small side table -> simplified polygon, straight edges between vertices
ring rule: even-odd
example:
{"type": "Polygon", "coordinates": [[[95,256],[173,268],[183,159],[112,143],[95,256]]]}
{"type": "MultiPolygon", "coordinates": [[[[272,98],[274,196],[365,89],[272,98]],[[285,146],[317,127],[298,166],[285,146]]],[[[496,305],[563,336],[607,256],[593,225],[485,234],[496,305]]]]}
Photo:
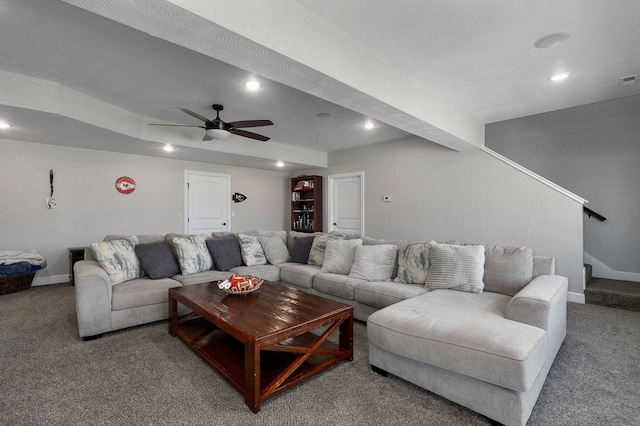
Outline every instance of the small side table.
{"type": "Polygon", "coordinates": [[[84,253],[85,247],[73,247],[68,249],[69,254],[70,268],[70,282],[73,287],[75,285],[74,278],[74,264],[78,261],[84,260],[84,253]]]}

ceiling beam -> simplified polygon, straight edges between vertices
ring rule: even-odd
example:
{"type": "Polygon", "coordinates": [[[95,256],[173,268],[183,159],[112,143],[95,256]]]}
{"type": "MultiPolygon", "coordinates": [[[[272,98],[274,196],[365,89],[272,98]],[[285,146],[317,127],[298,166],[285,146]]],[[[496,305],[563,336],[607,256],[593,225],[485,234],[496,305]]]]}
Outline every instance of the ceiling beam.
{"type": "Polygon", "coordinates": [[[117,0],[99,2],[87,0],[63,0],[68,3],[176,44],[334,103],[418,136],[459,151],[477,149],[484,146],[484,123],[418,81],[294,0],[143,0],[139,1],[117,0]]]}

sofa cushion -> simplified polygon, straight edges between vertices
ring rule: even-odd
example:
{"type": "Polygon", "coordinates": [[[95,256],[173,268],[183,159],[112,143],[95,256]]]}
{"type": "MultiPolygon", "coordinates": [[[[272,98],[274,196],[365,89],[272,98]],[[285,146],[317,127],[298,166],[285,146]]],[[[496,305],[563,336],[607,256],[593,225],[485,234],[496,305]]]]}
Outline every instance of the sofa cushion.
{"type": "Polygon", "coordinates": [[[271,282],[276,282],[280,281],[280,270],[281,270],[278,266],[267,264],[263,265],[247,266],[241,266],[233,268],[229,271],[241,275],[245,275],[255,276],[271,282]]]}
{"type": "Polygon", "coordinates": [[[173,243],[177,252],[179,264],[183,275],[189,275],[212,269],[213,265],[213,260],[206,246],[206,237],[203,235],[194,235],[190,236],[173,238],[173,243]]]}
{"type": "Polygon", "coordinates": [[[313,265],[293,263],[295,264],[288,264],[280,269],[280,278],[281,282],[292,284],[299,287],[310,289],[313,287],[314,277],[321,272],[321,267],[313,265]]]}
{"type": "Polygon", "coordinates": [[[309,257],[307,263],[318,266],[322,266],[324,260],[324,256],[326,248],[326,245],[329,240],[344,240],[344,234],[324,234],[322,235],[316,235],[313,242],[309,253],[309,257]]]}
{"type": "Polygon", "coordinates": [[[242,266],[243,264],[239,242],[234,234],[228,234],[223,236],[211,238],[206,241],[207,247],[214,261],[216,269],[223,271],[229,271],[232,267],[242,266]]]}
{"type": "Polygon", "coordinates": [[[425,284],[429,267],[429,255],[427,243],[419,243],[411,244],[404,248],[399,250],[397,264],[398,264],[396,276],[393,281],[397,283],[418,284],[425,284]]]}
{"type": "Polygon", "coordinates": [[[450,288],[456,290],[477,293],[481,293],[484,287],[483,278],[485,257],[484,256],[484,246],[464,246],[444,244],[440,244],[432,241],[428,244],[429,252],[430,266],[425,285],[428,290],[443,289],[450,288]]]}
{"type": "Polygon", "coordinates": [[[183,275],[181,274],[175,275],[171,278],[179,282],[184,286],[222,280],[229,278],[233,274],[228,271],[209,270],[189,275],[183,275]]]}
{"type": "Polygon", "coordinates": [[[349,273],[349,277],[354,278],[358,278],[367,281],[389,281],[392,276],[395,264],[396,256],[396,245],[362,245],[356,247],[353,264],[349,273]]]}
{"type": "Polygon", "coordinates": [[[258,236],[258,239],[263,249],[266,259],[270,264],[274,265],[287,262],[289,260],[290,256],[289,252],[286,245],[280,237],[276,236],[258,236]]]}
{"type": "Polygon", "coordinates": [[[139,260],[135,253],[134,245],[137,240],[127,239],[122,239],[103,242],[94,242],[89,245],[97,261],[107,274],[112,285],[118,284],[126,281],[142,277],[143,273],[139,260]]]}
{"type": "Polygon", "coordinates": [[[355,278],[345,275],[326,273],[320,273],[314,277],[313,290],[348,300],[354,300],[355,296],[355,289],[365,281],[359,278],[355,278]]]}
{"type": "Polygon", "coordinates": [[[367,333],[370,344],[410,359],[452,371],[513,390],[522,392],[530,389],[547,360],[547,333],[539,328],[506,319],[504,315],[510,297],[495,293],[476,294],[443,289],[434,291],[393,304],[370,315],[367,324],[367,333]]]}
{"type": "MultiPolygon", "coordinates": [[[[305,237],[318,235],[322,235],[324,233],[320,232],[310,233],[291,230],[292,231],[289,231],[287,235],[286,240],[287,247],[290,253],[293,253],[294,244],[297,237],[305,237]]],[[[305,262],[302,263],[306,263],[306,260],[305,262]]],[[[300,263],[302,262],[297,262],[300,263]]]]}
{"type": "Polygon", "coordinates": [[[180,266],[172,248],[168,242],[163,241],[153,243],[139,244],[135,246],[135,252],[143,269],[151,279],[155,279],[168,278],[181,272],[180,266]]]}
{"type": "Polygon", "coordinates": [[[513,296],[526,286],[533,279],[533,253],[531,249],[524,247],[509,247],[485,246],[484,285],[484,290],[487,291],[513,296]]]}
{"type": "Polygon", "coordinates": [[[239,239],[242,258],[245,265],[250,266],[263,265],[267,263],[264,251],[259,241],[257,236],[252,236],[244,234],[238,234],[238,239],[239,239]]]}
{"type": "Polygon", "coordinates": [[[380,309],[403,300],[423,294],[427,292],[426,288],[422,285],[390,282],[366,282],[355,288],[355,301],[380,309]]]}
{"type": "Polygon", "coordinates": [[[324,273],[333,273],[347,275],[349,274],[354,258],[356,247],[362,244],[362,239],[351,239],[349,240],[331,240],[327,241],[323,262],[321,270],[324,273]]]}
{"type": "Polygon", "coordinates": [[[293,245],[291,253],[291,262],[297,263],[301,263],[306,264],[309,257],[309,253],[315,237],[313,236],[296,236],[293,245]]]}
{"type": "Polygon", "coordinates": [[[181,287],[179,282],[169,278],[165,278],[153,280],[149,278],[145,277],[117,284],[112,287],[112,309],[115,310],[134,308],[142,306],[164,303],[168,302],[168,288],[181,287]]]}

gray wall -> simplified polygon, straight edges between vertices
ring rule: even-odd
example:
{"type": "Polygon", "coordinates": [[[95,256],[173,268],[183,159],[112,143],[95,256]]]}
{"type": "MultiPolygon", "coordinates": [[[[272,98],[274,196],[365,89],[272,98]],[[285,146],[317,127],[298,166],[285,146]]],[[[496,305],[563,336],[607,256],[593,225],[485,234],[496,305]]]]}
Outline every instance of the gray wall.
{"type": "Polygon", "coordinates": [[[549,179],[588,200],[588,207],[606,216],[608,220],[602,223],[584,216],[584,251],[615,271],[635,274],[640,273],[640,151],[640,95],[624,98],[487,125],[486,134],[486,144],[489,148],[549,179]]]}
{"type": "Polygon", "coordinates": [[[68,247],[85,246],[94,241],[100,241],[108,233],[127,234],[183,232],[184,198],[184,170],[191,170],[231,174],[231,191],[245,194],[249,198],[241,203],[230,203],[235,216],[231,218],[232,231],[257,229],[270,230],[286,229],[288,218],[285,209],[289,206],[288,173],[276,172],[159,158],[0,139],[0,211],[0,249],[37,250],[47,259],[48,267],[37,273],[35,283],[64,279],[69,272],[68,247]],[[137,188],[132,194],[124,195],[117,192],[114,185],[119,176],[131,176],[136,182],[137,188]],[[54,169],[54,196],[59,206],[53,210],[46,209],[45,200],[49,195],[49,169],[54,169]]]}
{"type": "Polygon", "coordinates": [[[557,274],[567,276],[570,282],[569,291],[582,294],[582,204],[545,185],[482,151],[456,152],[419,138],[413,137],[401,140],[331,153],[328,170],[318,169],[305,172],[324,175],[361,171],[365,171],[365,231],[368,236],[380,238],[404,238],[410,241],[449,240],[507,246],[529,246],[539,255],[556,257],[557,274]],[[392,203],[382,202],[382,195],[391,195],[392,203]]]}

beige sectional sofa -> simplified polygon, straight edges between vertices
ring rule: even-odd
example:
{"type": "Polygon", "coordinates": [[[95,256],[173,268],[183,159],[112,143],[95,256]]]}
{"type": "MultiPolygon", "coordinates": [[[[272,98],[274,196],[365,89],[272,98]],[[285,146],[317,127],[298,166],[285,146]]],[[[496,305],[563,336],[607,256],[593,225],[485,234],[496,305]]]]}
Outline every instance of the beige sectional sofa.
{"type": "Polygon", "coordinates": [[[223,279],[234,273],[256,276],[352,305],[355,318],[367,322],[370,363],[376,372],[394,374],[506,425],[524,425],[529,417],[551,366],[566,334],[567,278],[555,275],[554,258],[535,256],[530,249],[429,242],[409,243],[403,240],[380,240],[352,235],[253,231],[239,234],[221,233],[206,237],[174,235],[105,236],[105,242],[93,244],[86,254],[87,260],[75,263],[77,315],[80,337],[89,338],[110,331],[168,318],[167,292],[169,288],[223,279]],[[143,270],[148,269],[148,275],[127,279],[110,270],[105,258],[93,260],[93,254],[116,248],[115,259],[120,263],[119,249],[135,250],[143,270]],[[149,262],[149,249],[162,247],[166,256],[149,262]],[[201,253],[199,261],[192,248],[199,244],[201,253]],[[175,260],[166,257],[168,244],[175,260]],[[173,262],[173,270],[164,268],[173,262]],[[163,272],[158,276],[157,265],[163,272]]]}

